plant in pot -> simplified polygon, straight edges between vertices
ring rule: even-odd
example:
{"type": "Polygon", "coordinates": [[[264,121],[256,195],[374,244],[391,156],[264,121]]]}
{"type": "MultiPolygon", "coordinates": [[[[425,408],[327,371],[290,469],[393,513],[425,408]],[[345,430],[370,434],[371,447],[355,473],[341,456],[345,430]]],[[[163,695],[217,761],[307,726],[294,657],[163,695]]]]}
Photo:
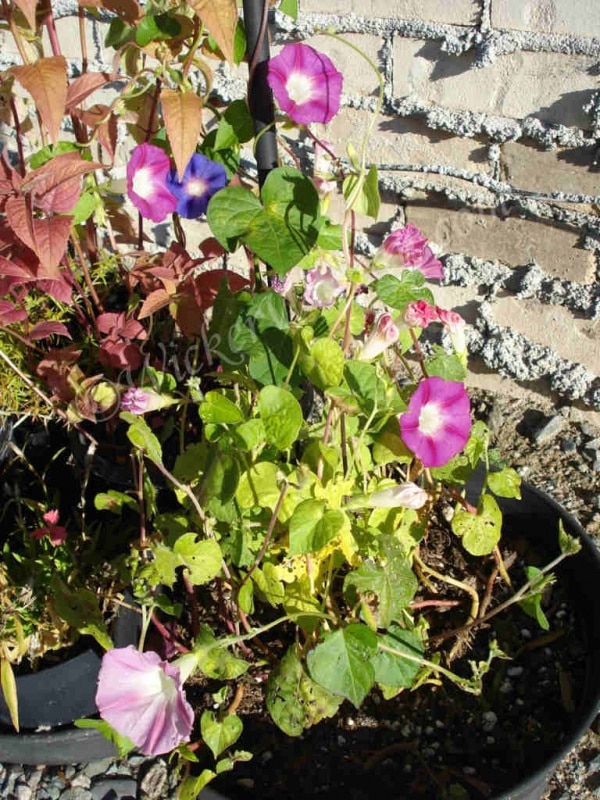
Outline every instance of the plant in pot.
{"type": "Polygon", "coordinates": [[[211,780],[230,796],[284,795],[347,791],[354,798],[384,791],[396,797],[539,797],[548,760],[589,723],[600,690],[593,662],[598,625],[584,623],[584,611],[600,618],[597,599],[581,585],[600,570],[597,553],[573,520],[519,481],[516,471],[497,462],[485,424],[474,421],[467,392],[465,323],[454,311],[437,306],[431,285],[444,271],[424,235],[411,224],[392,230],[378,248],[356,252],[356,215],[378,216],[378,172],[367,164],[368,140],[341,160],[319,132],[339,109],[343,78],[327,56],[302,43],[289,43],[269,61],[266,35],[268,5],[247,3],[241,23],[233,2],[161,4],[121,8],[108,29],[119,72],[68,77],[50,7],[3,6],[24,61],[4,75],[17,147],[3,158],[1,357],[15,386],[16,435],[7,436],[8,470],[17,468],[4,531],[2,688],[13,723],[19,724],[21,702],[16,669],[41,638],[66,643],[91,632],[105,651],[93,691],[101,719],[79,720],[80,730],[103,732],[123,753],[132,747],[149,756],[170,753],[181,774],[180,797],[195,797],[211,780]],[[211,94],[211,58],[240,59],[248,37],[249,96],[222,109],[211,94]],[[126,195],[139,214],[135,229],[113,184],[103,180],[122,129],[129,132],[126,195]],[[111,642],[105,619],[113,606],[131,606],[141,628],[134,643],[111,642]],[[24,413],[31,410],[57,450],[36,464],[40,440],[18,439],[24,413]],[[126,85],[109,105],[88,106],[87,98],[119,77],[126,85]],[[287,131],[278,165],[270,92],[274,93],[287,131]],[[38,23],[48,32],[52,56],[30,56],[38,23]],[[170,219],[173,243],[160,245],[145,223],[170,219]],[[28,133],[17,85],[25,90],[40,118],[28,133]],[[206,216],[208,236],[191,248],[192,221],[206,216]],[[338,185],[345,201],[341,216],[326,213],[338,185]],[[244,148],[257,130],[256,165],[244,148]],[[560,694],[569,675],[574,694],[570,704],[560,694]],[[301,753],[296,768],[282,759],[289,750],[301,753]],[[336,765],[325,764],[320,750],[332,750],[336,765]],[[48,615],[26,613],[25,602],[48,615]],[[542,770],[528,786],[529,768],[542,770]],[[68,119],[71,139],[61,138],[68,119]]]}

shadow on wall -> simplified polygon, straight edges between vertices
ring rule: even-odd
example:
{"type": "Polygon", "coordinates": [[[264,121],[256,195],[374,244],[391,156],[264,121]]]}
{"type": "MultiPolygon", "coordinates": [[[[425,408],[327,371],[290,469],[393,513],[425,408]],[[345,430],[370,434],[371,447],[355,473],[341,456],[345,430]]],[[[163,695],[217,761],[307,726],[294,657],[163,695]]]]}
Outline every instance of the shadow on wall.
{"type": "Polygon", "coordinates": [[[583,90],[562,94],[558,100],[550,105],[541,108],[530,116],[546,122],[587,129],[592,128],[592,121],[590,113],[584,110],[584,106],[588,105],[597,91],[592,89],[583,90]]]}

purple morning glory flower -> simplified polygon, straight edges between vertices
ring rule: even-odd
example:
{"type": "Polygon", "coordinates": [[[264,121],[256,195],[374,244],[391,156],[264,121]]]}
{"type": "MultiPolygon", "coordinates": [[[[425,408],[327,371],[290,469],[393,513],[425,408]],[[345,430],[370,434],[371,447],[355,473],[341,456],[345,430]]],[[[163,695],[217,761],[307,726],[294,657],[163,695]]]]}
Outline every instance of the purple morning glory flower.
{"type": "Polygon", "coordinates": [[[182,217],[192,219],[197,218],[206,212],[208,202],[213,195],[227,184],[227,178],[225,170],[222,165],[207,158],[203,155],[196,153],[191,158],[186,167],[181,181],[177,180],[177,170],[171,169],[167,177],[167,187],[177,199],[177,213],[182,217]]]}
{"type": "Polygon", "coordinates": [[[194,718],[193,709],[187,701],[178,667],[163,660],[154,651],[142,652],[131,645],[124,648],[115,648],[104,653],[99,674],[96,701],[100,714],[116,731],[130,739],[143,754],[155,756],[169,752],[180,744],[189,740],[194,718]]]}
{"type": "Polygon", "coordinates": [[[388,235],[375,255],[373,262],[374,268],[395,269],[417,269],[422,272],[425,277],[430,279],[443,277],[443,268],[441,263],[434,255],[425,236],[414,224],[409,223],[402,228],[396,230],[388,235]]]}
{"type": "Polygon", "coordinates": [[[438,467],[445,464],[463,449],[468,440],[471,428],[469,397],[462,383],[449,381],[436,377],[430,377],[422,380],[410,399],[408,411],[400,416],[401,437],[406,445],[422,462],[425,467],[438,467]]]}
{"type": "Polygon", "coordinates": [[[167,187],[166,182],[170,164],[168,156],[158,147],[145,143],[135,147],[127,165],[127,195],[143,217],[159,223],[176,210],[177,200],[167,187]]]}
{"type": "Polygon", "coordinates": [[[345,291],[345,285],[340,282],[330,267],[323,268],[315,267],[306,274],[306,283],[303,298],[305,303],[316,308],[329,308],[334,304],[336,299],[345,291]]]}
{"type": "Polygon", "coordinates": [[[307,125],[314,122],[328,123],[339,111],[343,77],[328,57],[304,43],[287,44],[276,57],[271,58],[268,65],[268,82],[280,107],[295,123],[307,125]]]}

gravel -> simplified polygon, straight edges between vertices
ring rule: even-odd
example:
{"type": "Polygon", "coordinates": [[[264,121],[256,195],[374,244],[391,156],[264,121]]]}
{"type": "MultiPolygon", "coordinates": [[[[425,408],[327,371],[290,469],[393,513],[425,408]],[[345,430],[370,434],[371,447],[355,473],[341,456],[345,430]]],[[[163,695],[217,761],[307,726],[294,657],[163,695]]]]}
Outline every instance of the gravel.
{"type": "MultiPolygon", "coordinates": [[[[547,492],[578,518],[584,527],[600,541],[600,430],[587,422],[576,421],[569,407],[558,409],[548,400],[536,400],[536,406],[507,397],[477,391],[473,395],[473,406],[476,416],[484,420],[493,432],[493,444],[503,459],[515,467],[528,482],[547,492]]],[[[5,800],[156,800],[176,800],[176,778],[166,758],[147,759],[137,754],[120,760],[105,759],[97,762],[59,767],[27,767],[0,764],[0,796],[5,800]]],[[[600,800],[600,715],[578,745],[559,765],[542,800],[600,800]]],[[[202,800],[217,800],[217,795],[207,788],[202,794],[202,800]]],[[[493,719],[491,711],[486,718],[485,731],[493,731],[493,719]]]]}

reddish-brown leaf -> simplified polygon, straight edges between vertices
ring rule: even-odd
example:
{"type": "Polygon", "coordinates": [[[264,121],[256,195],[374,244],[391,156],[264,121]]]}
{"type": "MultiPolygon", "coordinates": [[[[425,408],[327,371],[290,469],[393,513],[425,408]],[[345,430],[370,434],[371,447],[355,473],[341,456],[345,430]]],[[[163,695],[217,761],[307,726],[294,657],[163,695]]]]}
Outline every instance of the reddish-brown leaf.
{"type": "Polygon", "coordinates": [[[70,82],[67,89],[66,108],[67,113],[71,111],[90,95],[99,88],[110,82],[111,78],[109,74],[98,72],[87,72],[70,82]]]}
{"type": "Polygon", "coordinates": [[[40,59],[32,65],[14,66],[9,70],[34,100],[43,124],[46,128],[53,144],[58,140],[61,123],[64,115],[67,95],[67,63],[64,56],[53,56],[40,59]]]}
{"type": "Polygon", "coordinates": [[[7,300],[0,300],[0,327],[23,321],[27,319],[27,312],[21,308],[17,308],[14,304],[7,300]]]}
{"type": "Polygon", "coordinates": [[[22,183],[21,191],[31,193],[34,204],[46,213],[62,213],[71,211],[79,199],[81,191],[81,176],[93,170],[102,168],[101,164],[84,160],[77,152],[68,152],[57,156],[48,161],[40,167],[28,174],[22,183]]]}
{"type": "Polygon", "coordinates": [[[48,321],[38,323],[29,331],[28,339],[33,340],[38,340],[47,338],[52,335],[56,335],[65,336],[72,340],[72,337],[67,328],[64,324],[56,321],[48,321]]]}
{"type": "Polygon", "coordinates": [[[179,179],[181,180],[186,166],[196,148],[202,125],[202,104],[200,98],[192,92],[183,92],[164,88],[160,95],[167,136],[169,140],[179,179]]]}
{"type": "Polygon", "coordinates": [[[6,207],[6,216],[9,223],[20,240],[36,254],[39,259],[43,269],[38,273],[38,278],[61,279],[60,272],[58,266],[64,254],[71,229],[72,217],[68,216],[55,216],[45,219],[33,217],[24,197],[12,197],[7,200],[6,207]]]}
{"type": "Polygon", "coordinates": [[[25,17],[29,26],[32,31],[36,31],[36,12],[37,0],[14,0],[15,4],[21,11],[25,17]]]}
{"type": "Polygon", "coordinates": [[[115,115],[111,113],[109,107],[103,104],[96,104],[83,112],[78,110],[74,112],[83,123],[93,131],[98,141],[109,157],[111,162],[113,162],[116,148],[118,131],[117,119],[115,115]]]}
{"type": "Polygon", "coordinates": [[[149,294],[144,301],[138,315],[138,319],[143,319],[150,316],[157,311],[170,304],[174,299],[173,295],[163,289],[157,289],[149,294]]]}
{"type": "Polygon", "coordinates": [[[238,16],[236,0],[189,0],[189,4],[213,37],[228,62],[233,63],[233,46],[238,16]]]}

